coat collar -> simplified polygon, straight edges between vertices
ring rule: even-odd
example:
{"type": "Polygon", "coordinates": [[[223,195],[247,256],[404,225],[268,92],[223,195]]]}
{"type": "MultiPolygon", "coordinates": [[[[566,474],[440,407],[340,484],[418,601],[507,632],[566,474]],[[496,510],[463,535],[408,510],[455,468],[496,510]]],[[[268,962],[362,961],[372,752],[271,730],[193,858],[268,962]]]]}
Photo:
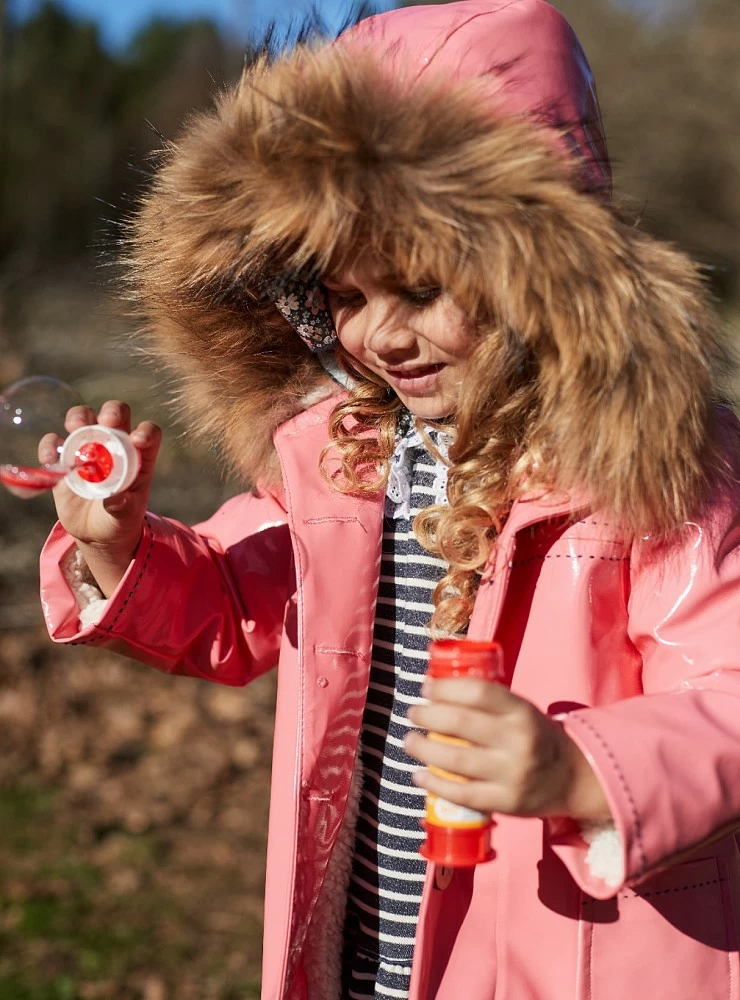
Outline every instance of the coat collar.
{"type": "MultiPolygon", "coordinates": [[[[328,512],[336,516],[359,517],[363,510],[370,515],[370,520],[375,521],[377,517],[376,508],[382,508],[384,501],[383,491],[360,498],[335,491],[323,478],[318,468],[319,457],[327,442],[327,421],[337,403],[345,393],[337,393],[295,416],[276,429],[274,436],[276,448],[289,454],[300,453],[298,464],[302,470],[306,486],[301,488],[301,505],[311,510],[306,516],[319,517],[328,512]]],[[[537,523],[568,516],[575,518],[591,507],[586,491],[577,489],[564,493],[553,494],[541,489],[526,493],[515,501],[506,523],[505,534],[510,535],[537,523]]],[[[297,468],[296,463],[290,463],[291,468],[297,468]]]]}

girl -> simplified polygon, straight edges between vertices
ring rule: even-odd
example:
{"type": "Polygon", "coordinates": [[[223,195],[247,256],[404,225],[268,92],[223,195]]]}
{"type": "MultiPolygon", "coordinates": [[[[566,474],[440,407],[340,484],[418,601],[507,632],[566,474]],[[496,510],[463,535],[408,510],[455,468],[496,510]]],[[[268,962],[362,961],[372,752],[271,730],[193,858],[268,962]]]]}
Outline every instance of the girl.
{"type": "MultiPolygon", "coordinates": [[[[133,226],[132,273],[156,354],[180,376],[183,408],[254,487],[194,529],[144,512],[160,434],[148,421],[134,431],[144,462],[136,485],[116,502],[86,503],[58,487],[59,521],[43,553],[42,594],[50,633],[56,641],[106,646],[162,669],[238,686],[280,663],[265,913],[263,998],[301,1000],[378,997],[448,1000],[621,1000],[625,997],[740,998],[735,907],[740,874],[740,540],[733,417],[712,407],[715,326],[698,271],[684,256],[624,223],[609,202],[609,171],[591,73],[571,28],[542,0],[472,0],[373,16],[325,48],[305,46],[272,62],[264,57],[169,149],[133,226]],[[425,865],[418,853],[424,789],[496,816],[494,862],[453,871],[425,865]],[[501,641],[507,667],[506,684],[453,680],[423,684],[429,632],[501,641]],[[429,742],[425,729],[469,739],[468,748],[429,742]],[[428,775],[419,761],[471,779],[463,784],[428,775]]],[[[128,407],[109,402],[98,419],[128,429],[128,407]]],[[[91,410],[70,411],[68,428],[97,419],[91,410]]]]}

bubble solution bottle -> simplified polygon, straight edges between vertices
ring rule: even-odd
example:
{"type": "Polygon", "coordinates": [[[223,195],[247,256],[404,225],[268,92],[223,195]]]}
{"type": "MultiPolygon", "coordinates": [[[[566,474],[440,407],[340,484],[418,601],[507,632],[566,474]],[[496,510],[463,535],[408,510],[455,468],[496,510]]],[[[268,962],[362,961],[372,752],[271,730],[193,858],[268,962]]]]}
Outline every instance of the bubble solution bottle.
{"type": "MultiPolygon", "coordinates": [[[[491,842],[493,823],[492,816],[450,802],[427,792],[425,828],[426,838],[420,849],[422,856],[438,865],[450,867],[470,867],[492,859],[495,855],[491,842]]],[[[499,682],[503,680],[503,658],[501,646],[495,642],[481,642],[463,639],[430,642],[428,675],[431,679],[470,678],[499,682]]],[[[428,739],[458,746],[471,746],[468,741],[434,733],[428,733],[428,739]]],[[[469,779],[429,766],[429,771],[449,780],[464,782],[469,779]]]]}
{"type": "Polygon", "coordinates": [[[15,496],[27,499],[52,489],[63,479],[74,493],[87,500],[105,499],[125,490],[133,483],[140,469],[140,455],[127,434],[119,430],[99,425],[83,426],[72,432],[57,449],[56,462],[41,463],[38,458],[38,446],[43,436],[52,433],[63,439],[66,412],[83,401],[69,385],[50,377],[34,376],[15,383],[0,393],[0,482],[15,496]]]}

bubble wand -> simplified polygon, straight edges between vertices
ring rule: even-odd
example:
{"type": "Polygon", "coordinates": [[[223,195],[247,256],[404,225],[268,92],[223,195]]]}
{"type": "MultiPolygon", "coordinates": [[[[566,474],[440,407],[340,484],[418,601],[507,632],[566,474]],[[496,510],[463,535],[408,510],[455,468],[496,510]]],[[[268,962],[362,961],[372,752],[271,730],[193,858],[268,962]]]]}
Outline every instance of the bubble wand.
{"type": "Polygon", "coordinates": [[[42,437],[50,433],[64,438],[64,422],[67,410],[83,402],[75,390],[65,383],[47,376],[33,376],[14,383],[0,394],[0,481],[11,494],[23,499],[28,499],[50,490],[63,480],[79,497],[91,500],[108,498],[129,488],[139,473],[140,455],[125,432],[100,425],[82,426],[69,434],[58,448],[58,461],[51,463],[39,463],[38,446],[42,437]]]}

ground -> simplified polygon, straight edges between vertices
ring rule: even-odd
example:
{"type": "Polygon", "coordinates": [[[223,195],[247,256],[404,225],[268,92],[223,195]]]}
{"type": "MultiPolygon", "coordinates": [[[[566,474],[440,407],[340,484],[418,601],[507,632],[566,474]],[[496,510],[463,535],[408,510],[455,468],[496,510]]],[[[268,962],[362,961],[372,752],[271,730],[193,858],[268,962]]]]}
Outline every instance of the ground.
{"type": "Polygon", "coordinates": [[[238,1000],[258,995],[264,859],[274,684],[272,677],[261,678],[246,691],[161,675],[99,651],[53,648],[38,629],[0,635],[0,997],[15,1000],[238,1000]]]}

